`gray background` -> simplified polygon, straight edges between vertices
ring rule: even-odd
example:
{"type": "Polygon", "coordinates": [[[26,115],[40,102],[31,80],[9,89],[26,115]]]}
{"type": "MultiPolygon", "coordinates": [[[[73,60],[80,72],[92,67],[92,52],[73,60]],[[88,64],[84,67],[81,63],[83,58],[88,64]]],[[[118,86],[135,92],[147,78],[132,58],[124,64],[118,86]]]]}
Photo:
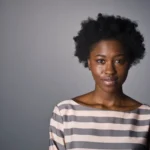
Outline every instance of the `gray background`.
{"type": "Polygon", "coordinates": [[[144,60],[142,60],[140,64],[130,70],[128,78],[124,86],[124,91],[130,96],[144,103],[150,104],[150,83],[149,85],[150,69],[149,60],[150,54],[149,50],[150,46],[150,28],[149,30],[150,22],[150,0],[0,0],[0,150],[48,150],[48,131],[49,121],[54,105],[59,102],[87,92],[94,88],[94,83],[90,72],[78,63],[78,59],[73,57],[74,49],[74,43],[72,38],[80,28],[80,22],[89,16],[95,18],[99,12],[124,16],[136,20],[139,24],[139,29],[144,35],[147,54],[144,60]]]}

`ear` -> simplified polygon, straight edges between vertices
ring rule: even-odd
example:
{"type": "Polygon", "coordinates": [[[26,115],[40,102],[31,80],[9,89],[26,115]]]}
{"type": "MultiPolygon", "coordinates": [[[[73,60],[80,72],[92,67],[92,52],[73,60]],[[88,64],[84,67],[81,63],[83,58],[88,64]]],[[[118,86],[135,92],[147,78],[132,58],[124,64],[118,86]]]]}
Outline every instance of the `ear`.
{"type": "Polygon", "coordinates": [[[88,67],[90,71],[91,69],[90,60],[88,58],[88,62],[87,60],[88,64],[88,67]]]}

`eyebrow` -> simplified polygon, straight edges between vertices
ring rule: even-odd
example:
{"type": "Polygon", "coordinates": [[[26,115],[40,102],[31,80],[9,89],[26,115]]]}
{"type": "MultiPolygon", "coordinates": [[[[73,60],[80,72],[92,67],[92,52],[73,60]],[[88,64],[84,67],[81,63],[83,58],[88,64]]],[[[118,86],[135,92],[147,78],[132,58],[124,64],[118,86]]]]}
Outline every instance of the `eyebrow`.
{"type": "MultiPolygon", "coordinates": [[[[106,55],[97,54],[94,56],[98,57],[96,56],[106,57],[106,55]]],[[[121,54],[119,54],[114,57],[125,56],[125,54],[123,53],[121,54]]]]}

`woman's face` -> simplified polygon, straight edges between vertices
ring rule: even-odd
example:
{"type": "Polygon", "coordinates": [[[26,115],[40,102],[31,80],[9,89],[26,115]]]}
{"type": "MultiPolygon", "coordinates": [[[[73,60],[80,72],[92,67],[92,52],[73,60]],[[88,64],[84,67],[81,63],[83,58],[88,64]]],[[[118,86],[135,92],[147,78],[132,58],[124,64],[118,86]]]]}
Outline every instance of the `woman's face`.
{"type": "Polygon", "coordinates": [[[93,48],[90,54],[90,56],[88,60],[88,64],[94,79],[97,86],[102,90],[106,92],[115,92],[121,89],[124,82],[127,76],[129,68],[129,63],[126,54],[125,54],[121,45],[117,40],[103,40],[99,42],[93,47],[93,48]]]}

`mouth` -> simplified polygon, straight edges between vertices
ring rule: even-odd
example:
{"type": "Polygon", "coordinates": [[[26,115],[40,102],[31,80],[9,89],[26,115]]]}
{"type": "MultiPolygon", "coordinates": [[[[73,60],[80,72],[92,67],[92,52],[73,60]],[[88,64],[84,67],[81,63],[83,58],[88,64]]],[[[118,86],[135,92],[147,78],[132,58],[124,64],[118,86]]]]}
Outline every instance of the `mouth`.
{"type": "Polygon", "coordinates": [[[108,86],[113,86],[117,84],[117,78],[106,78],[104,79],[103,80],[104,84],[108,86]]]}

